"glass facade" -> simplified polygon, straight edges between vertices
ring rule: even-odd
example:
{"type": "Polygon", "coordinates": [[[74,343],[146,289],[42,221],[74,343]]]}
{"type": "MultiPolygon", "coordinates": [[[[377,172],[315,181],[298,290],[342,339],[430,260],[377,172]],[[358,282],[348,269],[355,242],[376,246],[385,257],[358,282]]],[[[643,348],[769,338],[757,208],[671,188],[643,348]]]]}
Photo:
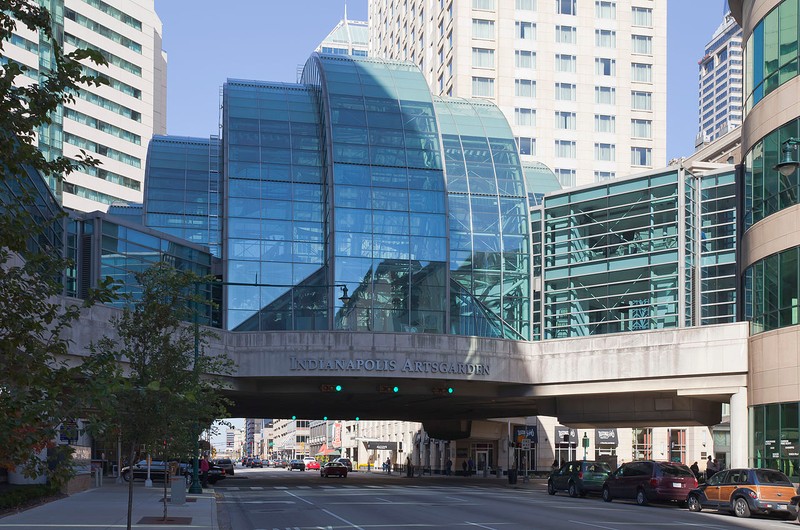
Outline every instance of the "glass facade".
{"type": "Polygon", "coordinates": [[[729,170],[724,172],[702,176],[700,183],[700,325],[710,325],[734,322],[736,317],[736,196],[735,173],[729,170]]]}
{"type": "Polygon", "coordinates": [[[150,142],[147,157],[144,218],[145,225],[199,245],[208,246],[214,256],[220,257],[221,232],[219,224],[220,206],[219,140],[215,138],[208,139],[180,137],[154,136],[150,142]]]}
{"type": "Polygon", "coordinates": [[[800,36],[800,0],[784,0],[768,13],[754,28],[746,44],[744,87],[745,99],[745,112],[749,112],[761,99],[789,80],[797,76],[800,66],[800,58],[798,47],[800,36]]]}
{"type": "Polygon", "coordinates": [[[223,244],[226,327],[231,330],[263,330],[328,329],[327,284],[325,265],[324,198],[320,119],[314,92],[308,87],[266,82],[230,80],[223,87],[223,143],[225,214],[223,225],[223,244]]]}
{"type": "Polygon", "coordinates": [[[750,465],[754,467],[761,467],[781,470],[796,483],[800,477],[800,403],[778,403],[752,406],[750,410],[750,431],[752,435],[750,447],[750,465]]]}
{"type": "Polygon", "coordinates": [[[744,162],[745,168],[743,210],[743,226],[745,231],[759,221],[781,210],[798,204],[800,195],[800,172],[796,171],[786,177],[773,167],[781,161],[782,142],[792,137],[800,139],[800,119],[795,119],[772,131],[753,145],[746,155],[744,162]]]}
{"type": "Polygon", "coordinates": [[[751,322],[751,333],[753,334],[789,326],[800,324],[798,317],[798,299],[800,299],[800,247],[795,247],[772,255],[755,263],[744,272],[745,318],[751,322]]]}
{"type": "Polygon", "coordinates": [[[690,187],[678,171],[672,170],[665,173],[633,178],[574,191],[554,194],[546,198],[544,212],[544,320],[543,339],[603,334],[616,332],[677,327],[681,325],[681,312],[689,309],[691,291],[683,292],[691,279],[691,269],[684,264],[691,264],[691,225],[683,225],[685,212],[681,208],[691,208],[690,187]],[[679,251],[684,244],[688,247],[686,252],[679,251]]]}

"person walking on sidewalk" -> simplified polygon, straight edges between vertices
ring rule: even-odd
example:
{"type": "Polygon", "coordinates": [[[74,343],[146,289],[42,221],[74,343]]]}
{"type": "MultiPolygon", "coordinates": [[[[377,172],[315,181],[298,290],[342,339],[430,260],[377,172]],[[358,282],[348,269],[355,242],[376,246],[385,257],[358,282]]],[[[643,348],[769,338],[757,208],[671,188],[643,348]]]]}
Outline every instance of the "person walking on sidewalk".
{"type": "Polygon", "coordinates": [[[387,474],[391,475],[392,471],[391,466],[392,466],[391,462],[390,457],[387,457],[387,459],[385,465],[387,473],[387,474]]]}
{"type": "Polygon", "coordinates": [[[208,487],[208,474],[210,466],[208,461],[205,455],[202,455],[199,464],[200,477],[201,485],[204,489],[208,487]]]}

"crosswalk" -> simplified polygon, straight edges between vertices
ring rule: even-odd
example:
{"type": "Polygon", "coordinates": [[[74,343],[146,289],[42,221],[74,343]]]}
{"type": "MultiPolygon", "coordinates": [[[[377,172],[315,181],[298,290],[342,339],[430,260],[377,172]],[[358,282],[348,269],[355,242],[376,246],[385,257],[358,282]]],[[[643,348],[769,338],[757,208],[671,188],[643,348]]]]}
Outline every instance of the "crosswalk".
{"type": "MultiPolygon", "coordinates": [[[[355,490],[384,490],[397,489],[399,486],[385,485],[321,485],[272,486],[235,486],[217,485],[214,489],[230,492],[265,491],[308,490],[340,490],[344,489],[355,490]]],[[[434,490],[453,491],[453,487],[441,486],[403,485],[402,489],[434,490]]],[[[459,486],[458,490],[479,490],[494,489],[484,486],[475,485],[471,486],[459,486]]]]}

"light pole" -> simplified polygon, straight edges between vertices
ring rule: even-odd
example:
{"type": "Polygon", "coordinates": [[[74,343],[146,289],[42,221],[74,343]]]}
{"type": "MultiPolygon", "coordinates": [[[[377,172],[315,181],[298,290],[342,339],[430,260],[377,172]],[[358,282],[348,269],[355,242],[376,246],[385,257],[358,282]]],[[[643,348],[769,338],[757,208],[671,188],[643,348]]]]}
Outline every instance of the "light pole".
{"type": "MultiPolygon", "coordinates": [[[[197,435],[195,439],[195,457],[193,461],[192,474],[192,483],[188,492],[194,494],[202,494],[202,489],[199,479],[199,423],[196,421],[194,430],[197,435]]],[[[199,304],[199,287],[201,283],[223,286],[269,287],[280,287],[293,288],[297,285],[286,285],[259,283],[229,282],[215,282],[194,282],[194,303],[199,304]]],[[[194,367],[195,383],[199,382],[199,374],[198,370],[200,354],[199,347],[199,317],[196,305],[193,312],[194,340],[194,367]]],[[[348,295],[348,287],[344,284],[334,284],[332,285],[323,285],[317,287],[339,287],[342,291],[342,296],[338,298],[344,304],[348,304],[351,298],[348,295]]]]}
{"type": "Polygon", "coordinates": [[[585,431],[582,440],[582,445],[584,450],[584,454],[583,459],[585,462],[587,459],[587,454],[589,446],[590,440],[587,433],[585,431]]]}
{"type": "Polygon", "coordinates": [[[792,136],[782,143],[782,153],[781,162],[774,166],[782,175],[788,177],[800,166],[800,161],[794,158],[793,152],[797,151],[800,141],[792,136]]]}

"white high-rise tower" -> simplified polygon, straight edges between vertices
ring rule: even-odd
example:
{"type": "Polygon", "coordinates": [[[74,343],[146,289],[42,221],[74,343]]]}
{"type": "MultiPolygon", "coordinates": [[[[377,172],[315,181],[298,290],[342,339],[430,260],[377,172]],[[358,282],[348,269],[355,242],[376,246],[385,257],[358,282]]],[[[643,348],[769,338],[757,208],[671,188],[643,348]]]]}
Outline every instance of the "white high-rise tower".
{"type": "Polygon", "coordinates": [[[564,186],[579,185],[666,165],[666,2],[637,0],[369,0],[370,55],[412,61],[420,66],[434,94],[491,99],[501,108],[513,128],[523,160],[541,162],[552,168],[564,186]]]}

